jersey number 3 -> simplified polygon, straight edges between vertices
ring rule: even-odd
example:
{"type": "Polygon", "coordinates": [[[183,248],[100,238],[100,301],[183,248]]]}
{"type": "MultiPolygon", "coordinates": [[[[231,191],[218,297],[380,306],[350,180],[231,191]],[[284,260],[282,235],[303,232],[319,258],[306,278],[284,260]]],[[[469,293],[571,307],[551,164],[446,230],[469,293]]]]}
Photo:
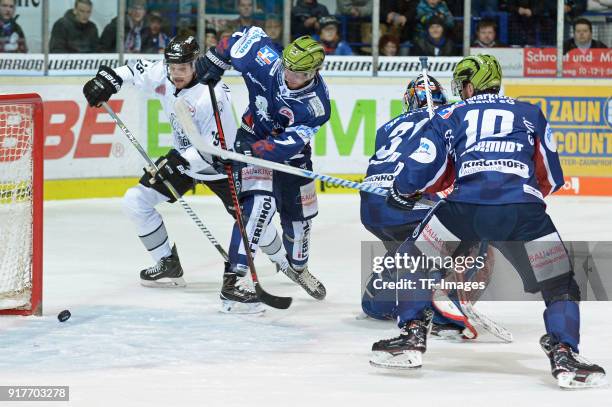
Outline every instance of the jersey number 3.
{"type": "Polygon", "coordinates": [[[466,131],[466,143],[465,148],[468,148],[475,143],[477,139],[482,139],[494,137],[503,137],[512,132],[513,128],[514,116],[513,112],[507,110],[495,109],[487,109],[483,111],[480,129],[478,126],[481,110],[479,109],[474,109],[467,112],[464,118],[468,123],[466,131]],[[499,132],[495,132],[496,125],[500,122],[499,132]]]}

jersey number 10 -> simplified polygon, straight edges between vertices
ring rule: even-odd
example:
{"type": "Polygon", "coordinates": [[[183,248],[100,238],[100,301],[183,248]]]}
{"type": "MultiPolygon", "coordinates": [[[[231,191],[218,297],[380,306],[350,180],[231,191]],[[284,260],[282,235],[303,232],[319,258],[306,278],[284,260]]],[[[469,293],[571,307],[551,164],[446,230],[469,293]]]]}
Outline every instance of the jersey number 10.
{"type": "Polygon", "coordinates": [[[494,137],[503,137],[512,132],[514,120],[514,115],[512,111],[497,109],[487,109],[483,111],[480,130],[477,129],[481,111],[480,109],[474,109],[467,112],[463,120],[469,122],[466,131],[466,143],[465,148],[467,148],[474,144],[478,139],[482,139],[494,137]],[[494,131],[499,118],[501,121],[498,134],[494,131]]]}

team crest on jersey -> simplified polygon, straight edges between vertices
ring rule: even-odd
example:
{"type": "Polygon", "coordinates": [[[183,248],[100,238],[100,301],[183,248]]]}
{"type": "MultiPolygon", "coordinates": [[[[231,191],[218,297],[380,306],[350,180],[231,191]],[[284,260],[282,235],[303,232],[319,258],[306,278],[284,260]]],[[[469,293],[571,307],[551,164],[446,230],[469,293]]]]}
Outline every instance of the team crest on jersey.
{"type": "Polygon", "coordinates": [[[273,49],[268,46],[263,46],[257,53],[256,59],[257,63],[261,66],[270,65],[276,61],[280,57],[273,49]]]}
{"type": "Polygon", "coordinates": [[[285,106],[284,106],[280,108],[279,113],[283,116],[285,116],[288,120],[288,125],[286,126],[291,126],[294,122],[294,115],[293,111],[289,108],[285,106]]]}
{"type": "Polygon", "coordinates": [[[268,112],[268,102],[265,97],[261,96],[256,96],[255,103],[256,111],[256,115],[261,118],[261,119],[266,121],[270,121],[270,116],[268,112]]]}

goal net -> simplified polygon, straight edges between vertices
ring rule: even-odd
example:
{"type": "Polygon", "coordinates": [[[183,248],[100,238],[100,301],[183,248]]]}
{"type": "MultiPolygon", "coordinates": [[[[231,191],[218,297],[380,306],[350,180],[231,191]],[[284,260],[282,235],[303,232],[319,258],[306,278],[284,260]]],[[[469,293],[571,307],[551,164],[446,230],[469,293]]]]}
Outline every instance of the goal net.
{"type": "Polygon", "coordinates": [[[41,314],[42,250],[42,125],[42,103],[39,95],[0,95],[0,314],[41,314]]]}

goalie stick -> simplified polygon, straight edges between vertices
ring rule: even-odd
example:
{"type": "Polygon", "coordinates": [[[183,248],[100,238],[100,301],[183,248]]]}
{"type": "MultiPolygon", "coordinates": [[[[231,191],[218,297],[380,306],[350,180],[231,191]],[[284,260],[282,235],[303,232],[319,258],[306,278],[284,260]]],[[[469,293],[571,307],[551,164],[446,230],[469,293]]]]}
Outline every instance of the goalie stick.
{"type": "MultiPolygon", "coordinates": [[[[285,309],[289,308],[292,302],[292,298],[277,296],[270,294],[263,289],[259,281],[252,256],[240,205],[237,194],[236,184],[234,179],[232,165],[226,163],[225,168],[227,175],[230,191],[236,215],[236,219],[241,236],[251,276],[257,296],[263,303],[274,308],[281,309],[285,309]]],[[[175,104],[175,112],[182,127],[185,131],[189,140],[197,147],[197,144],[193,141],[201,141],[204,145],[208,145],[204,140],[199,137],[199,133],[193,122],[191,114],[185,101],[180,97],[175,104]]],[[[220,116],[219,109],[214,88],[215,84],[208,84],[209,92],[220,143],[225,151],[227,148],[220,116]]]]}
{"type": "MultiPolygon", "coordinates": [[[[187,214],[194,222],[199,229],[200,229],[221,255],[226,263],[229,259],[228,254],[204,224],[193,210],[187,203],[178,193],[171,183],[167,180],[164,180],[163,183],[174,197],[180,204],[187,214]]],[[[103,101],[102,105],[107,112],[119,127],[131,143],[138,151],[150,167],[157,171],[159,169],[148,155],[142,146],[123,122],[107,103],[103,101]]]]}

